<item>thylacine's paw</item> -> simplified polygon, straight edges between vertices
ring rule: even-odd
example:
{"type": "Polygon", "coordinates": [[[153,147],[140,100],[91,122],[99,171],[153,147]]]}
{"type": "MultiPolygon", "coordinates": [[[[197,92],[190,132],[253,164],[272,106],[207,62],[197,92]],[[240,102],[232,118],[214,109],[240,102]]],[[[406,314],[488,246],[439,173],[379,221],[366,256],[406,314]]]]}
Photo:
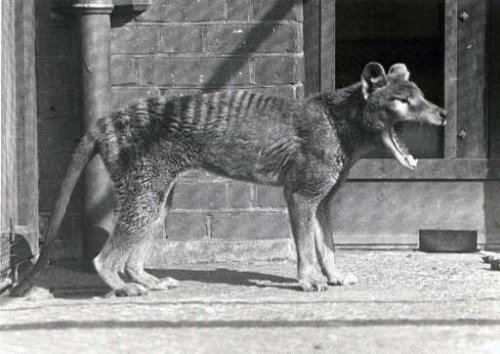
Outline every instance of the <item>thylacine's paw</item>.
{"type": "Polygon", "coordinates": [[[328,284],[333,286],[350,285],[356,284],[358,281],[356,275],[355,277],[352,273],[348,273],[344,274],[337,271],[333,272],[327,276],[328,282],[328,284]]]}
{"type": "Polygon", "coordinates": [[[181,283],[177,280],[169,277],[164,277],[166,278],[158,279],[158,281],[155,285],[151,290],[166,290],[178,287],[181,283]]]}
{"type": "Polygon", "coordinates": [[[299,276],[298,281],[299,279],[299,285],[303,291],[309,292],[316,291],[325,291],[328,289],[327,280],[321,273],[315,273],[306,275],[299,276]]]}
{"type": "Polygon", "coordinates": [[[145,295],[147,294],[148,290],[143,285],[135,283],[126,283],[122,288],[114,290],[114,295],[118,297],[140,296],[145,295]]]}
{"type": "Polygon", "coordinates": [[[299,285],[303,291],[308,292],[315,292],[326,291],[328,288],[327,282],[318,280],[310,281],[302,279],[303,280],[299,280],[299,285]]]}
{"type": "Polygon", "coordinates": [[[129,278],[131,284],[135,283],[143,287],[148,290],[165,290],[175,288],[179,286],[179,282],[173,278],[167,277],[160,279],[147,272],[142,269],[137,270],[133,268],[126,269],[126,274],[129,278]]]}

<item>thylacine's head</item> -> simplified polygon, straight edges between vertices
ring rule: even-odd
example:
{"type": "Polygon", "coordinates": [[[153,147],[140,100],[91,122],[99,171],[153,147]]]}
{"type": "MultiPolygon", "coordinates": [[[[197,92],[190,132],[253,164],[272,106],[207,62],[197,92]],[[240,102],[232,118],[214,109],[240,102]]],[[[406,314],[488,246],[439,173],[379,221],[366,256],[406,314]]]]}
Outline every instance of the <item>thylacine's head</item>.
{"type": "Polygon", "coordinates": [[[446,125],[446,111],[425,99],[424,95],[417,85],[409,80],[410,73],[404,64],[395,64],[391,66],[387,75],[383,67],[379,63],[371,62],[366,65],[361,75],[362,95],[366,102],[361,124],[363,128],[375,133],[379,143],[389,150],[401,165],[410,169],[416,168],[417,160],[409,153],[407,148],[398,137],[394,125],[399,122],[420,122],[435,125],[446,125]]]}

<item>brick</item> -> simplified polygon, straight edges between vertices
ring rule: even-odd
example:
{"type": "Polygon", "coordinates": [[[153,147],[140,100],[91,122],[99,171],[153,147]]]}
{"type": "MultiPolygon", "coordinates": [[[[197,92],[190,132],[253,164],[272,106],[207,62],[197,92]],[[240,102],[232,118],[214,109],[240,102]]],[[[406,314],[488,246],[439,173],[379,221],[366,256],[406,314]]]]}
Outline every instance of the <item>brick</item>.
{"type": "MultiPolygon", "coordinates": [[[[269,87],[245,87],[245,89],[250,91],[257,92],[268,95],[272,95],[281,97],[292,98],[292,99],[297,97],[297,91],[300,90],[301,83],[294,85],[271,86],[269,87]]],[[[217,87],[212,90],[206,89],[201,87],[197,88],[172,88],[161,88],[160,90],[165,96],[169,97],[173,97],[189,95],[194,95],[201,92],[203,89],[203,92],[216,91],[224,91],[228,90],[239,89],[232,87],[217,87]]]]}
{"type": "Polygon", "coordinates": [[[69,88],[78,89],[80,85],[80,64],[78,59],[66,57],[64,58],[40,58],[36,61],[37,89],[50,88],[54,88],[58,89],[65,88],[69,88]]]}
{"type": "Polygon", "coordinates": [[[265,239],[290,238],[290,229],[288,219],[288,215],[284,213],[252,212],[242,212],[240,213],[221,213],[213,214],[212,234],[212,238],[235,239],[265,239]]]}
{"type": "Polygon", "coordinates": [[[296,24],[277,24],[262,23],[258,24],[230,24],[212,25],[207,27],[205,43],[205,48],[207,52],[214,53],[280,53],[301,52],[302,48],[301,32],[296,24]]]}
{"type": "Polygon", "coordinates": [[[158,53],[159,33],[158,27],[152,26],[128,25],[130,26],[125,26],[112,28],[111,35],[111,47],[110,49],[111,53],[115,53],[119,54],[124,53],[158,53]]]}
{"type": "Polygon", "coordinates": [[[77,52],[77,46],[78,41],[75,37],[73,29],[64,27],[40,27],[42,28],[37,28],[35,45],[36,55],[45,57],[64,56],[76,56],[77,52]]]}
{"type": "Polygon", "coordinates": [[[65,175],[67,167],[71,160],[72,152],[49,152],[45,150],[40,152],[38,158],[39,178],[40,182],[44,183],[45,182],[62,181],[62,179],[65,175]]]}
{"type": "Polygon", "coordinates": [[[57,12],[53,10],[54,5],[57,0],[36,0],[35,5],[35,13],[36,23],[37,27],[44,26],[67,26],[70,30],[72,27],[73,21],[74,21],[72,16],[68,16],[57,12]]]}
{"type": "Polygon", "coordinates": [[[48,229],[49,224],[50,220],[50,213],[40,213],[38,221],[39,221],[39,230],[41,239],[43,240],[44,236],[45,236],[48,229]]]}
{"type": "Polygon", "coordinates": [[[183,181],[190,181],[191,183],[196,182],[202,181],[209,182],[216,180],[220,180],[221,178],[219,176],[201,169],[193,169],[185,172],[181,175],[180,180],[183,181]]]}
{"type": "Polygon", "coordinates": [[[272,1],[266,0],[253,0],[253,19],[261,21],[269,21],[290,20],[302,22],[303,20],[302,2],[297,1],[283,0],[276,0],[272,1]]]}
{"type": "Polygon", "coordinates": [[[111,55],[110,65],[111,67],[111,85],[129,85],[138,83],[138,73],[136,60],[135,60],[129,56],[115,55],[111,55]]]}
{"type": "MultiPolygon", "coordinates": [[[[56,235],[57,239],[62,240],[69,240],[81,238],[83,233],[83,217],[77,214],[67,214],[63,219],[58,234],[56,235]]],[[[39,229],[42,241],[46,235],[49,226],[50,218],[52,213],[43,213],[39,218],[39,229]]]]}
{"type": "MultiPolygon", "coordinates": [[[[305,92],[303,84],[300,82],[295,86],[293,88],[294,94],[294,98],[299,99],[303,99],[305,96],[305,92]]],[[[304,81],[304,74],[302,74],[302,81],[304,81]]]]}
{"type": "Polygon", "coordinates": [[[291,231],[289,223],[289,218],[287,213],[263,213],[254,212],[252,218],[254,225],[254,233],[253,238],[275,239],[278,238],[290,238],[291,234],[291,231]]]}
{"type": "Polygon", "coordinates": [[[252,88],[252,90],[257,91],[263,94],[289,98],[296,98],[296,93],[295,95],[296,87],[291,85],[287,85],[285,86],[264,87],[260,87],[252,88]]]}
{"type": "MultiPolygon", "coordinates": [[[[155,97],[161,94],[170,97],[174,97],[198,94],[202,87],[184,88],[167,88],[145,87],[137,87],[115,86],[112,87],[113,109],[117,110],[146,97],[155,97]]],[[[263,87],[249,88],[250,90],[263,93],[265,94],[291,98],[295,98],[295,86],[276,86],[274,87],[263,87]]],[[[188,178],[191,178],[191,175],[208,175],[208,172],[200,172],[197,170],[189,171],[188,178]]],[[[211,174],[212,179],[220,177],[211,174]]]]}
{"type": "Polygon", "coordinates": [[[267,57],[255,58],[255,80],[256,84],[266,85],[287,84],[292,84],[302,82],[303,80],[302,60],[299,58],[287,56],[281,57],[267,57]]]}
{"type": "Polygon", "coordinates": [[[141,59],[139,62],[140,83],[144,85],[178,85],[201,86],[209,87],[227,85],[241,85],[250,83],[250,70],[247,60],[238,58],[189,57],[185,58],[170,57],[168,58],[159,58],[155,59],[147,58],[141,59]]]}
{"type": "Polygon", "coordinates": [[[71,214],[71,218],[72,230],[71,234],[67,235],[66,235],[68,239],[71,239],[77,241],[82,240],[84,235],[84,215],[80,213],[76,214],[71,214]]]}
{"type": "Polygon", "coordinates": [[[228,20],[239,21],[250,21],[252,12],[251,0],[227,0],[228,20]]]}
{"type": "Polygon", "coordinates": [[[80,121],[62,120],[42,120],[38,122],[38,135],[40,151],[47,154],[57,152],[72,152],[76,146],[78,139],[82,137],[83,133],[82,123],[80,121]]]}
{"type": "Polygon", "coordinates": [[[69,240],[61,239],[55,240],[53,248],[51,252],[50,258],[54,260],[61,261],[74,261],[81,260],[83,249],[82,238],[73,238],[69,240]]]}
{"type": "Polygon", "coordinates": [[[152,7],[136,18],[138,21],[171,22],[187,22],[210,21],[225,20],[225,0],[155,0],[152,7]]]}
{"type": "Polygon", "coordinates": [[[262,208],[286,208],[286,204],[282,188],[260,185],[256,185],[255,202],[255,206],[262,208]]]}
{"type": "Polygon", "coordinates": [[[182,213],[177,212],[171,213],[167,216],[166,224],[167,236],[169,240],[178,240],[183,241],[197,239],[207,238],[208,227],[207,223],[209,222],[207,216],[201,213],[182,213]]]}
{"type": "Polygon", "coordinates": [[[116,87],[112,87],[112,109],[115,110],[121,109],[135,102],[147,97],[156,97],[160,95],[160,90],[154,87],[120,87],[114,86],[116,87]]]}
{"type": "Polygon", "coordinates": [[[74,120],[79,119],[81,110],[81,94],[77,91],[52,89],[48,90],[37,90],[37,114],[40,119],[55,119],[59,118],[63,119],[74,120]]]}
{"type": "MultiPolygon", "coordinates": [[[[39,183],[39,209],[40,213],[45,212],[52,213],[54,209],[55,203],[60,187],[60,183],[39,183]]],[[[83,212],[84,189],[82,185],[78,184],[73,193],[67,209],[67,213],[79,213],[83,212]]]]}
{"type": "Polygon", "coordinates": [[[221,209],[227,209],[227,187],[226,183],[217,182],[201,183],[188,183],[178,182],[175,186],[173,191],[172,208],[175,209],[200,209],[204,210],[221,209]]]}
{"type": "Polygon", "coordinates": [[[160,29],[160,52],[165,53],[179,53],[198,52],[202,52],[202,26],[196,25],[181,26],[165,26],[160,29]]]}
{"type": "Polygon", "coordinates": [[[229,184],[229,208],[239,208],[237,209],[245,208],[252,208],[252,203],[253,195],[252,190],[253,186],[249,183],[235,181],[231,181],[229,184]]]}
{"type": "Polygon", "coordinates": [[[254,223],[250,212],[246,213],[226,213],[213,215],[212,233],[211,238],[227,239],[255,239],[254,223]]]}
{"type": "Polygon", "coordinates": [[[198,94],[202,92],[208,92],[218,90],[218,88],[208,89],[207,89],[203,87],[160,87],[160,92],[165,96],[168,98],[173,98],[183,96],[190,96],[198,94]]]}

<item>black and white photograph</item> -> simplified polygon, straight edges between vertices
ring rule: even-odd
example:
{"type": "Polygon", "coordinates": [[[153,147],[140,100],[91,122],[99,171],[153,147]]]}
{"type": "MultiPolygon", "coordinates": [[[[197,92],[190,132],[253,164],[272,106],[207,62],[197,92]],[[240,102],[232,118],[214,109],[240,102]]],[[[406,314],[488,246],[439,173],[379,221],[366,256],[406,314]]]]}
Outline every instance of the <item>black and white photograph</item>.
{"type": "Polygon", "coordinates": [[[500,353],[500,0],[0,0],[1,49],[0,160],[0,353],[228,353],[427,353],[500,353]]]}

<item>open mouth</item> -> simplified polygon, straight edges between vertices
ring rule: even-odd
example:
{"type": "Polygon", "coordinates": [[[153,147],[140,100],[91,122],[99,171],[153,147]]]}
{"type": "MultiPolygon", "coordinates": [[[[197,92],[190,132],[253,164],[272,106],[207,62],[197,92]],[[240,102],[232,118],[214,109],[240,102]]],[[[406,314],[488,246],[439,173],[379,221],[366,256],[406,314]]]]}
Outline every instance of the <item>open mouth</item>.
{"type": "Polygon", "coordinates": [[[415,169],[417,166],[418,160],[413,157],[409,152],[407,147],[405,145],[400,139],[394,127],[391,127],[389,131],[385,131],[382,135],[382,140],[384,144],[389,150],[400,164],[405,167],[409,169],[415,169]]]}

